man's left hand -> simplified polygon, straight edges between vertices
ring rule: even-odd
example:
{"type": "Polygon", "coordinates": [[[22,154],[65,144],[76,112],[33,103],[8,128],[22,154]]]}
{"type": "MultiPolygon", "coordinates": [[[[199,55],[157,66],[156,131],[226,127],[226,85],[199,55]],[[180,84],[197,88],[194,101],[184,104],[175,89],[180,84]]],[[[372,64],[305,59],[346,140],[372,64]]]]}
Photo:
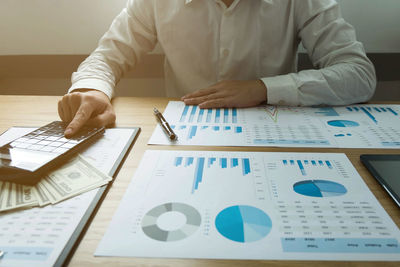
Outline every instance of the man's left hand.
{"type": "Polygon", "coordinates": [[[221,81],[207,88],[198,90],[190,94],[185,95],[180,99],[187,105],[197,105],[201,108],[209,108],[232,107],[250,107],[255,106],[267,100],[267,88],[261,80],[242,81],[236,80],[232,80],[230,81],[221,81]]]}

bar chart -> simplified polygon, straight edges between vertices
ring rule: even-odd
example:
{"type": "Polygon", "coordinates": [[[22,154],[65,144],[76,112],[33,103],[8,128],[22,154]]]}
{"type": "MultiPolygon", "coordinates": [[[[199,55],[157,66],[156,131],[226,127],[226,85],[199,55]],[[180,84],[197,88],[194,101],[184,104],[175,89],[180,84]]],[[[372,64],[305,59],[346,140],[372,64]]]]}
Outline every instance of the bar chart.
{"type": "Polygon", "coordinates": [[[178,141],[171,142],[160,127],[156,128],[148,144],[179,145],[237,146],[294,147],[304,147],[377,148],[395,149],[400,147],[400,105],[357,105],[338,107],[292,107],[265,105],[252,108],[225,108],[201,109],[197,106],[187,106],[182,102],[170,101],[165,111],[164,115],[178,136],[178,141]]]}
{"type": "Polygon", "coordinates": [[[178,168],[181,167],[185,168],[191,166],[195,164],[194,172],[193,177],[193,184],[191,192],[193,194],[199,189],[199,185],[203,181],[204,171],[205,168],[211,169],[214,166],[222,170],[227,169],[236,169],[239,173],[240,168],[242,176],[245,176],[251,173],[250,160],[249,158],[229,158],[223,157],[219,158],[215,157],[208,157],[210,158],[200,157],[196,158],[192,157],[175,157],[174,162],[174,166],[178,168]]]}

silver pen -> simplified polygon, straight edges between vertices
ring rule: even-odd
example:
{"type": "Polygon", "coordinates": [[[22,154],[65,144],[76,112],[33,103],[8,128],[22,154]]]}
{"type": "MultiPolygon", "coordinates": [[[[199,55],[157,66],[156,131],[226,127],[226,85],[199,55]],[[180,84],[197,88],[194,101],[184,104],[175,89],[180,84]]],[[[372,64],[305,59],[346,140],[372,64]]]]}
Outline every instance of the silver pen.
{"type": "Polygon", "coordinates": [[[157,109],[158,108],[154,108],[154,113],[161,127],[162,127],[164,131],[168,136],[171,141],[174,141],[178,139],[177,135],[174,132],[168,123],[163,116],[157,109]]]}

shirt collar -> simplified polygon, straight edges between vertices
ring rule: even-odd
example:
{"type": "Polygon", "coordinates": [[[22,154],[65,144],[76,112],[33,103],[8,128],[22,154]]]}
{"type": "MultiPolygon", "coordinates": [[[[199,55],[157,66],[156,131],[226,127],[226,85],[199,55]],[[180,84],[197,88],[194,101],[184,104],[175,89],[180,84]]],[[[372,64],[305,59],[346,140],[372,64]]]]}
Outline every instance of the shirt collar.
{"type": "MultiPolygon", "coordinates": [[[[274,0],[261,0],[270,4],[272,4],[274,0]]],[[[185,0],[185,4],[188,4],[192,2],[194,0],[185,0]]]]}

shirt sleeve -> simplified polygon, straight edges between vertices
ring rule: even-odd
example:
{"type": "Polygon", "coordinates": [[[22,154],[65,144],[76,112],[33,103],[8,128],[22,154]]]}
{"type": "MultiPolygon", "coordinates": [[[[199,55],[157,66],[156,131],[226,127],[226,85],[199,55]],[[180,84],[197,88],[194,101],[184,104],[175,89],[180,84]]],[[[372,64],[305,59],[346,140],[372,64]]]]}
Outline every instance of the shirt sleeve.
{"type": "Polygon", "coordinates": [[[295,73],[261,79],[268,89],[268,103],[273,104],[296,105],[344,105],[366,101],[370,99],[375,91],[376,83],[375,68],[366,55],[362,44],[356,40],[355,29],[342,18],[338,4],[332,0],[304,0],[295,2],[295,18],[298,36],[301,40],[313,64],[318,69],[306,70],[295,73]]]}
{"type": "Polygon", "coordinates": [[[100,40],[97,48],[80,65],[77,71],[73,73],[71,78],[72,84],[68,92],[81,88],[95,89],[104,92],[111,99],[114,94],[114,87],[124,73],[138,62],[144,54],[154,49],[157,40],[155,26],[152,0],[129,0],[126,6],[114,20],[109,29],[100,40]]]}

